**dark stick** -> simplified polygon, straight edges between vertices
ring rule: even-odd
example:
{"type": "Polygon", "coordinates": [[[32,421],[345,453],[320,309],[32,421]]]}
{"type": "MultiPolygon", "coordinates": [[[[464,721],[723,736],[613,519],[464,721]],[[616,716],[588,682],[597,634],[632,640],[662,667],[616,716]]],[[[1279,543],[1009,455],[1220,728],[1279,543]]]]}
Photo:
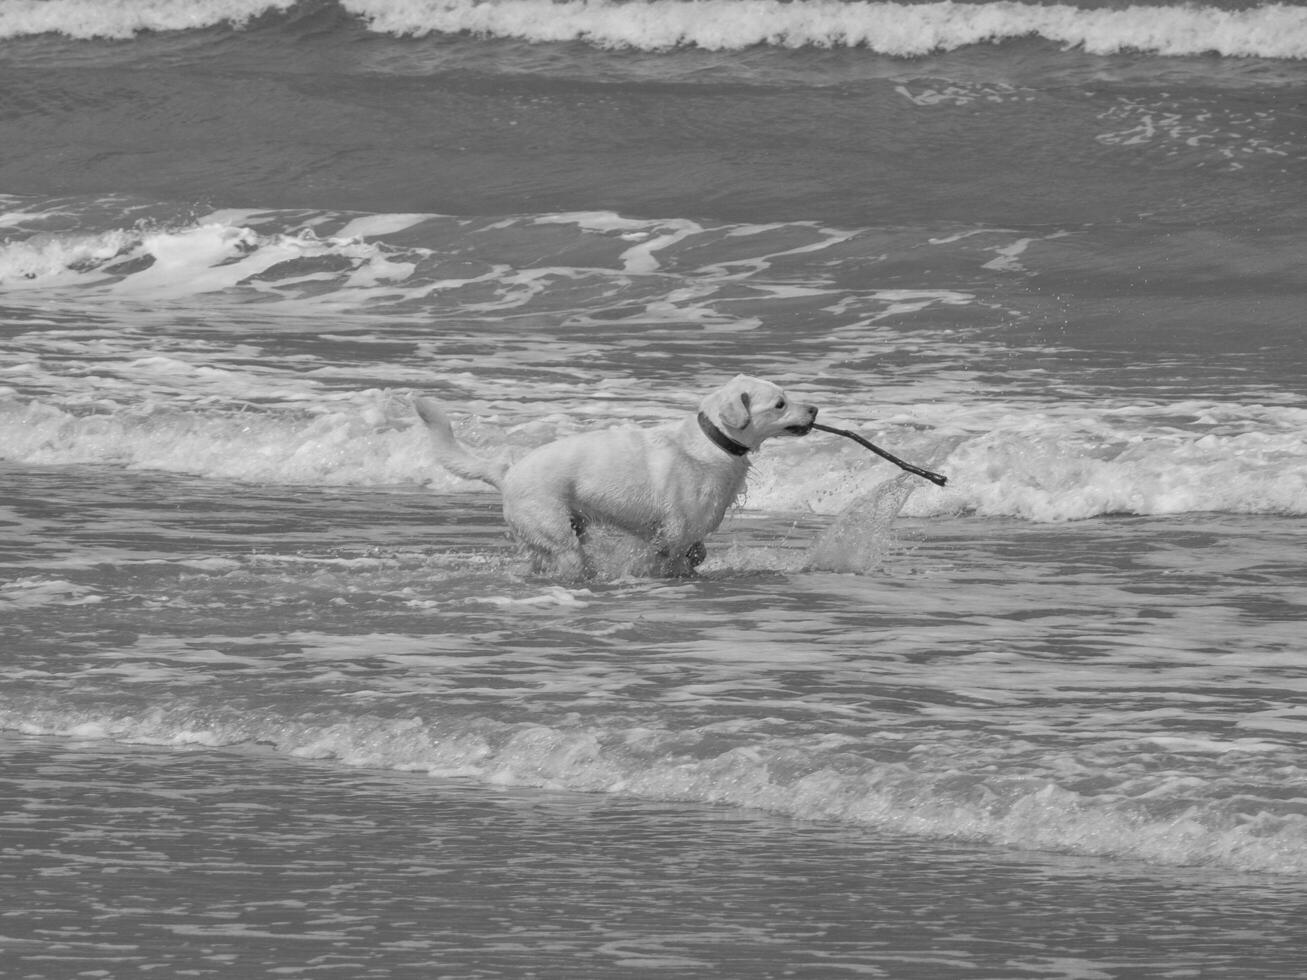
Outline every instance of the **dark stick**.
{"type": "Polygon", "coordinates": [[[947,483],[947,477],[907,463],[851,431],[814,423],[811,428],[842,436],[856,441],[869,450],[906,471],[924,478],[941,487],[947,483]]]}

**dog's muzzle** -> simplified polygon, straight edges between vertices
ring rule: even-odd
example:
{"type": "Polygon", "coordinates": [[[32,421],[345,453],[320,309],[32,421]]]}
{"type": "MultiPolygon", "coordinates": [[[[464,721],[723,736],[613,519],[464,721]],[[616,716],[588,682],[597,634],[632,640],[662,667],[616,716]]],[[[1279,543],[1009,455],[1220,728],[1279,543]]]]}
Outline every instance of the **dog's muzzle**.
{"type": "Polygon", "coordinates": [[[807,422],[786,427],[785,431],[790,434],[798,436],[804,436],[810,433],[816,418],[818,411],[817,407],[810,407],[808,410],[810,414],[807,422]]]}

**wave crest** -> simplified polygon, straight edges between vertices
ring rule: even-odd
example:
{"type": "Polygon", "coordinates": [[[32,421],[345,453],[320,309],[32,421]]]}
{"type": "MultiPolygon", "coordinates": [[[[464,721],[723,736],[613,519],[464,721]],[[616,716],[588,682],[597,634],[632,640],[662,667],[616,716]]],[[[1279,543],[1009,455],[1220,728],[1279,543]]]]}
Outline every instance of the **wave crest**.
{"type": "Polygon", "coordinates": [[[1193,5],[1090,10],[1068,5],[1040,5],[1007,1],[978,4],[943,2],[916,4],[823,0],[795,3],[772,0],[660,0],[650,3],[603,0],[502,0],[493,4],[465,0],[435,0],[398,6],[385,0],[345,0],[345,9],[365,19],[372,31],[417,36],[435,33],[468,33],[549,42],[582,41],[602,47],[658,51],[687,46],[713,50],[732,50],[758,46],[835,48],[856,47],[894,56],[908,56],[1033,36],[1099,55],[1136,49],[1174,57],[1214,52],[1224,55],[1281,58],[1307,58],[1307,10],[1280,4],[1235,11],[1193,5]]]}

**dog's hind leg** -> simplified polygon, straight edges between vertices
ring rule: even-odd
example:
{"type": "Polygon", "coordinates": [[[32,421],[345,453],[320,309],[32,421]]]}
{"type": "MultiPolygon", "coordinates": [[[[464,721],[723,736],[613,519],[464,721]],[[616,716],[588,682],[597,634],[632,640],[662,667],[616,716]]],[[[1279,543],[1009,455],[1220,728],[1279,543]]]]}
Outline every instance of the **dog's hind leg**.
{"type": "Polygon", "coordinates": [[[537,500],[529,502],[506,503],[504,513],[517,539],[531,552],[536,572],[553,574],[568,580],[582,580],[592,577],[593,571],[584,553],[583,544],[586,527],[584,518],[561,506],[551,506],[537,500]]]}

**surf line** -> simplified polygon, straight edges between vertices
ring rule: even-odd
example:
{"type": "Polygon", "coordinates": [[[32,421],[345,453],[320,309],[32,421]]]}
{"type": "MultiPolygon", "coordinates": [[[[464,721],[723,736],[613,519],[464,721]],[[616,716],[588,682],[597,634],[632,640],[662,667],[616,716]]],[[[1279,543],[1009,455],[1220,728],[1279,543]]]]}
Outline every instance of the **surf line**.
{"type": "Polygon", "coordinates": [[[813,423],[811,428],[851,439],[900,468],[942,487],[947,483],[947,477],[906,462],[851,431],[819,424],[813,423]]]}

